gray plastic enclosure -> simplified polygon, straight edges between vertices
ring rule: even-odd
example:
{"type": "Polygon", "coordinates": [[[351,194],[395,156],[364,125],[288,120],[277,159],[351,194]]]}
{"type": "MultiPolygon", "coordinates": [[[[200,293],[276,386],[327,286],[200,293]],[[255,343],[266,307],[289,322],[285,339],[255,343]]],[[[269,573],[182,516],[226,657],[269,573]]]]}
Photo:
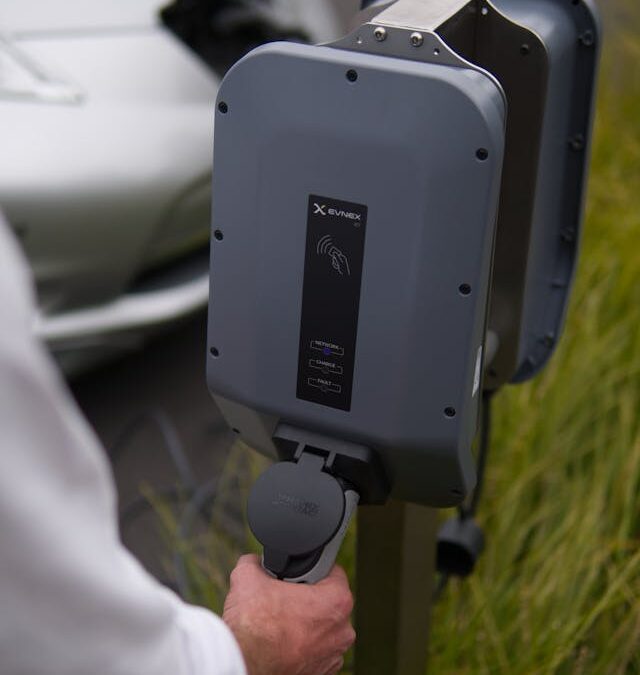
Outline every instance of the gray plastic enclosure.
{"type": "Polygon", "coordinates": [[[479,69],[433,64],[332,48],[276,43],[257,49],[233,67],[222,82],[217,102],[214,156],[213,223],[207,369],[208,385],[227,421],[248,444],[276,458],[277,450],[271,437],[279,422],[333,439],[367,446],[379,454],[396,498],[442,507],[460,503],[476,481],[470,448],[477,429],[492,256],[503,159],[506,111],[504,93],[494,78],[479,69]]]}

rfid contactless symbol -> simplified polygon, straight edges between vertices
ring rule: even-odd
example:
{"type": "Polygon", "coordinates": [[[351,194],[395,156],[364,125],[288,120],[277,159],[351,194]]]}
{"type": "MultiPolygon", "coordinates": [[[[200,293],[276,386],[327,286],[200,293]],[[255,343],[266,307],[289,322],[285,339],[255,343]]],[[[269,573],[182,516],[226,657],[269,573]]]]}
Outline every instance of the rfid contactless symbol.
{"type": "Polygon", "coordinates": [[[349,275],[351,274],[347,256],[337,247],[336,247],[331,236],[329,235],[324,235],[319,240],[316,247],[316,251],[319,256],[326,255],[330,258],[332,267],[341,275],[351,276],[349,275]]]}

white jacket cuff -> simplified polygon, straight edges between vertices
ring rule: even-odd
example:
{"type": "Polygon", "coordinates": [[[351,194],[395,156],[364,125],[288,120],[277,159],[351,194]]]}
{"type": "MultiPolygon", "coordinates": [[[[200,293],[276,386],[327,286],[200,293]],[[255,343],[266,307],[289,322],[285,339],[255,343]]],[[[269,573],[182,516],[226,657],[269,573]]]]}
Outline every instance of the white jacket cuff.
{"type": "Polygon", "coordinates": [[[238,644],[231,631],[221,619],[206,609],[190,605],[180,604],[177,618],[177,622],[184,640],[185,651],[190,667],[190,672],[196,675],[211,673],[218,675],[247,675],[245,664],[238,644]]]}

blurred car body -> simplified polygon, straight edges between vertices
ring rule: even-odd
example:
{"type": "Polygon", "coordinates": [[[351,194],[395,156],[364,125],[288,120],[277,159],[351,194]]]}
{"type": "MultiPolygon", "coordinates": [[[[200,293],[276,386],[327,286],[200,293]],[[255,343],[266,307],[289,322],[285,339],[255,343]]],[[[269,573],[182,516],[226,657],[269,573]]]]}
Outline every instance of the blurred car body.
{"type": "MultiPolygon", "coordinates": [[[[156,0],[4,0],[0,5],[0,206],[21,241],[33,270],[40,305],[35,330],[48,344],[68,371],[138,343],[150,334],[205,306],[208,292],[208,243],[212,160],[213,105],[224,68],[244,50],[241,43],[233,55],[233,43],[250,24],[255,38],[255,24],[280,26],[296,35],[305,32],[314,41],[330,38],[338,27],[329,2],[298,2],[279,0],[259,8],[247,3],[226,3],[225,21],[233,23],[228,39],[210,59],[195,45],[187,46],[189,21],[200,20],[179,8],[164,23],[159,16],[163,3],[156,0]],[[217,69],[215,59],[226,56],[226,63],[217,69]],[[167,25],[177,13],[176,29],[167,25]]],[[[199,30],[199,40],[215,48],[215,37],[227,29],[223,26],[213,38],[199,30]]],[[[200,16],[215,11],[216,2],[201,3],[200,16]]]]}

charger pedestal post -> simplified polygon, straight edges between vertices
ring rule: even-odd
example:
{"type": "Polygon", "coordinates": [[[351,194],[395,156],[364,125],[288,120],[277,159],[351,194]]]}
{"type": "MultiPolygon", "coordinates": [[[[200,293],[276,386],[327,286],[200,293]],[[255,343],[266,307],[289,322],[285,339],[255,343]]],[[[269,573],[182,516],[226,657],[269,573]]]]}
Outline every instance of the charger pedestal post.
{"type": "Polygon", "coordinates": [[[414,504],[391,501],[384,506],[363,506],[359,508],[357,526],[355,626],[358,634],[355,650],[355,675],[426,675],[427,664],[429,627],[434,586],[437,524],[436,510],[414,504]]]}

